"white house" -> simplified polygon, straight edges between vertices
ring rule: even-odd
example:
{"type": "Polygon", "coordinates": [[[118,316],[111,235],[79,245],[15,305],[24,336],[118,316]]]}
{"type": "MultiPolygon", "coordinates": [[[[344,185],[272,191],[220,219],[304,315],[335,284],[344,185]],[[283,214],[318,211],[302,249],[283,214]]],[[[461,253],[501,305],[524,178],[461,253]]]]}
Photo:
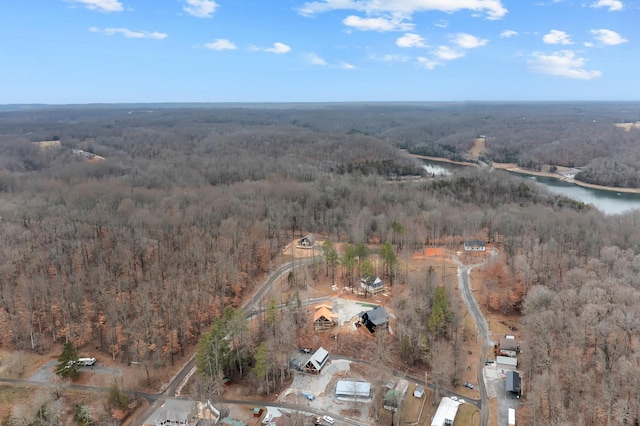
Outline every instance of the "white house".
{"type": "Polygon", "coordinates": [[[464,241],[464,250],[470,252],[484,252],[486,249],[486,242],[482,240],[466,240],[468,241],[464,241]]]}
{"type": "Polygon", "coordinates": [[[460,403],[448,397],[443,397],[433,418],[430,426],[449,426],[453,425],[460,403]]]}

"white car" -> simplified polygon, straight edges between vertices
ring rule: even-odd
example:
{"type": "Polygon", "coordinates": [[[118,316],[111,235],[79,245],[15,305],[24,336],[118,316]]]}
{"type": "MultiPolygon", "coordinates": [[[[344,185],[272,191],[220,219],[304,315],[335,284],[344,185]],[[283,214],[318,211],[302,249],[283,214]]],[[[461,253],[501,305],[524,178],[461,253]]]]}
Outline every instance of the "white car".
{"type": "Polygon", "coordinates": [[[458,402],[460,405],[464,404],[465,402],[465,400],[463,399],[459,399],[458,402]]]}
{"type": "Polygon", "coordinates": [[[329,424],[332,425],[335,423],[335,419],[334,419],[331,417],[326,415],[322,417],[323,420],[329,424]]]}
{"type": "Polygon", "coordinates": [[[273,418],[273,414],[269,413],[267,413],[264,417],[262,421],[262,423],[266,425],[270,423],[273,418]]]}

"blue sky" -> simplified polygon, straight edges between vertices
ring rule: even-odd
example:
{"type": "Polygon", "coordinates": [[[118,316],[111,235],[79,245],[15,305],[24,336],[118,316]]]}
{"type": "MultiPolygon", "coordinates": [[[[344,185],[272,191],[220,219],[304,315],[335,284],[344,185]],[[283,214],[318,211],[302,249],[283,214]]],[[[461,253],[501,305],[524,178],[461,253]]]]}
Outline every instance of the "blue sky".
{"type": "Polygon", "coordinates": [[[640,100],[640,0],[337,0],[1,0],[0,5],[0,104],[23,103],[217,102],[433,101],[640,100]]]}

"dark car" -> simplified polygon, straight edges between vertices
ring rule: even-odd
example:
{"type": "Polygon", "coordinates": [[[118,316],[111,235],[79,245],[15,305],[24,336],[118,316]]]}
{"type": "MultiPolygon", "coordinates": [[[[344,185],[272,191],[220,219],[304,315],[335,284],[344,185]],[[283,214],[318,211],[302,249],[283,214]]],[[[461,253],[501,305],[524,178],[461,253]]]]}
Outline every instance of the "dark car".
{"type": "Polygon", "coordinates": [[[474,385],[471,385],[473,384],[466,382],[468,383],[464,383],[464,387],[471,389],[474,389],[474,385]]]}

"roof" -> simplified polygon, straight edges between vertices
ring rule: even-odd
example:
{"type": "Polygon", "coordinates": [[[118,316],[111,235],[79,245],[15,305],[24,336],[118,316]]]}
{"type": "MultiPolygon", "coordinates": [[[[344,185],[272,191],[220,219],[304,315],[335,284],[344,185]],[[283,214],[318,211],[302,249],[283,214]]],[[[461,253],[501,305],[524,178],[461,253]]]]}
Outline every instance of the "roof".
{"type": "Polygon", "coordinates": [[[466,240],[464,243],[465,246],[485,246],[486,244],[487,243],[483,240],[466,240]]]}
{"type": "Polygon", "coordinates": [[[517,367],[517,358],[501,356],[497,356],[496,359],[496,363],[499,364],[507,365],[515,367],[517,367]]]}
{"type": "Polygon", "coordinates": [[[379,277],[375,276],[370,276],[366,277],[362,277],[361,280],[361,284],[366,285],[373,288],[377,288],[382,287],[384,286],[383,282],[379,277]]]}
{"type": "Polygon", "coordinates": [[[377,326],[383,324],[388,323],[389,319],[389,315],[384,307],[379,306],[369,311],[365,312],[360,316],[367,315],[368,319],[372,324],[377,326]]]}
{"type": "Polygon", "coordinates": [[[308,234],[300,240],[301,242],[305,240],[312,244],[316,243],[315,242],[315,238],[313,234],[308,234]]]}
{"type": "Polygon", "coordinates": [[[508,411],[508,424],[511,425],[515,425],[515,409],[511,408],[509,408],[508,411]]]}
{"type": "Polygon", "coordinates": [[[159,423],[163,423],[166,421],[176,421],[187,422],[191,416],[192,408],[192,402],[188,400],[177,399],[173,398],[168,398],[160,409],[156,413],[155,422],[159,423]]]}
{"type": "Polygon", "coordinates": [[[521,389],[520,380],[520,376],[518,372],[514,371],[508,371],[506,374],[506,391],[511,392],[520,393],[521,389]]]}
{"type": "Polygon", "coordinates": [[[516,340],[512,339],[505,338],[501,338],[500,341],[500,350],[505,350],[516,351],[518,346],[516,340]]]}
{"type": "Polygon", "coordinates": [[[339,380],[336,385],[336,395],[354,396],[363,397],[369,397],[371,394],[371,384],[367,382],[357,381],[353,381],[339,380]]]}
{"type": "Polygon", "coordinates": [[[451,422],[447,424],[453,424],[460,404],[448,397],[443,397],[433,418],[431,424],[433,426],[443,426],[447,420],[451,422]]]}
{"type": "Polygon", "coordinates": [[[392,402],[392,401],[397,403],[401,400],[403,396],[402,392],[398,390],[392,389],[393,390],[388,390],[386,394],[385,393],[384,401],[387,402],[392,402]]]}
{"type": "Polygon", "coordinates": [[[323,317],[327,320],[332,321],[333,318],[337,317],[337,315],[333,314],[331,310],[324,306],[319,308],[318,308],[314,314],[313,320],[314,322],[322,318],[323,317]]]}
{"type": "Polygon", "coordinates": [[[312,364],[315,369],[319,371],[323,368],[326,363],[328,359],[328,351],[321,347],[312,355],[312,356],[307,363],[307,365],[312,364]]]}
{"type": "Polygon", "coordinates": [[[425,389],[424,386],[418,384],[414,390],[414,395],[418,394],[418,395],[422,396],[422,393],[423,395],[425,389]]]}

